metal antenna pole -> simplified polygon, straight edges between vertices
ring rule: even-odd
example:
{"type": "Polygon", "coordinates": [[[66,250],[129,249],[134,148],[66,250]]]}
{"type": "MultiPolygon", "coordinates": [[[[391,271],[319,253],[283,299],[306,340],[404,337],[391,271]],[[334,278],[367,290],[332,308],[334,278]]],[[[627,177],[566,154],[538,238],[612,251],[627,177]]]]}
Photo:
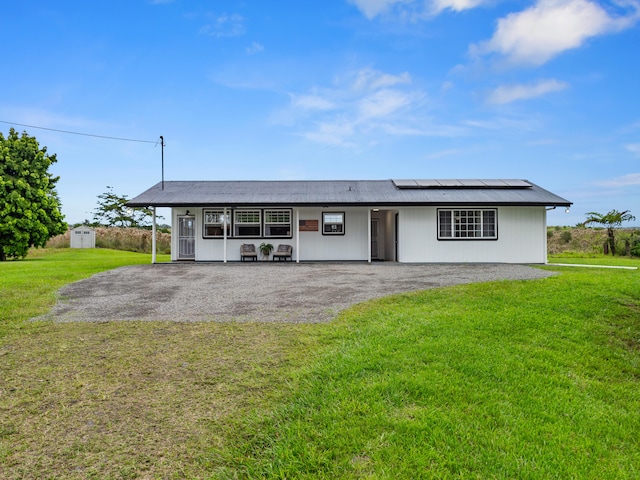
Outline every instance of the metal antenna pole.
{"type": "Polygon", "coordinates": [[[160,136],[161,144],[161,161],[162,159],[161,168],[161,189],[164,190],[164,145],[165,147],[163,135],[160,136]]]}

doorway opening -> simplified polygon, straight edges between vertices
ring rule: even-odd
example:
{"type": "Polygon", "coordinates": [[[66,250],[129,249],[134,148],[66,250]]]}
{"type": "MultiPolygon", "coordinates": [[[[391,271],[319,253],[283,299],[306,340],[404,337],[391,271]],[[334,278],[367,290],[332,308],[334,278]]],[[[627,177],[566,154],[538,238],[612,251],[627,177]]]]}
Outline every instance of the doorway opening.
{"type": "Polygon", "coordinates": [[[397,261],[397,211],[393,210],[388,210],[372,209],[371,214],[370,234],[371,242],[370,249],[372,261],[397,261]]]}

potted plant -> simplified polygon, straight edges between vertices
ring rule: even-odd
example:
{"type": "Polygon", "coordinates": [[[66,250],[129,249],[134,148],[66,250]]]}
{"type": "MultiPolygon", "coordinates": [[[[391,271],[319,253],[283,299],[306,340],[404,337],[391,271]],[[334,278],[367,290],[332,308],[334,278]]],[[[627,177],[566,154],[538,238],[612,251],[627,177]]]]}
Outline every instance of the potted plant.
{"type": "Polygon", "coordinates": [[[274,248],[272,244],[268,243],[262,243],[259,245],[259,249],[261,253],[266,260],[268,260],[269,256],[274,248]]]}

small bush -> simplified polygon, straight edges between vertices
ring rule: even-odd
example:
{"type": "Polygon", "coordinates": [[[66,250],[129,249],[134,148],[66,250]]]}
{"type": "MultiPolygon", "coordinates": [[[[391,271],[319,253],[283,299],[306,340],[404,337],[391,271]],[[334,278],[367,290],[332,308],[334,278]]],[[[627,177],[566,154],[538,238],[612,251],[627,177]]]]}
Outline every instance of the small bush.
{"type": "Polygon", "coordinates": [[[566,230],[561,233],[560,238],[563,243],[567,244],[572,240],[572,236],[571,231],[567,230],[566,230]]]}

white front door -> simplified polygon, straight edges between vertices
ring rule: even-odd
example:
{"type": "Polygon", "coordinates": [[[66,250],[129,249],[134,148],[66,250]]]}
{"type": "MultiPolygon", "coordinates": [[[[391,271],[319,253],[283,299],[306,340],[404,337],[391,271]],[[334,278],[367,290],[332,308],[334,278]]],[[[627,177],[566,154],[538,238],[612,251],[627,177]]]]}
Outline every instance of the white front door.
{"type": "Polygon", "coordinates": [[[195,260],[195,217],[189,216],[178,216],[178,240],[179,244],[178,249],[178,260],[195,260]]]}

